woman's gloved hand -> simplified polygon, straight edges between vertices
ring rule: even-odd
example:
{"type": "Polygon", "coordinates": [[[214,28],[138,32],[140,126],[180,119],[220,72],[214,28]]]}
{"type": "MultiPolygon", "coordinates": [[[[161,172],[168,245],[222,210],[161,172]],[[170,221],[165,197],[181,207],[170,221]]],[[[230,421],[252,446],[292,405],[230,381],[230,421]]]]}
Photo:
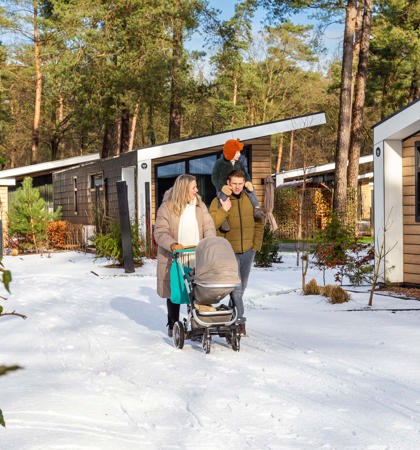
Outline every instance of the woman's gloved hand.
{"type": "Polygon", "coordinates": [[[171,251],[181,250],[185,248],[184,247],[183,245],[178,243],[173,243],[175,244],[172,244],[170,248],[171,248],[171,251]]]}

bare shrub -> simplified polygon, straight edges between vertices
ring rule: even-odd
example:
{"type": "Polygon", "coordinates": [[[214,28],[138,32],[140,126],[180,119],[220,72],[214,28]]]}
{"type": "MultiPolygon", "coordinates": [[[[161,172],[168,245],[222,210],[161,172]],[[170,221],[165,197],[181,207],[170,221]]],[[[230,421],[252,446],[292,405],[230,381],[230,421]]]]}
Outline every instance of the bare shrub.
{"type": "Polygon", "coordinates": [[[350,300],[350,296],[341,286],[335,285],[328,285],[324,287],[323,291],[323,295],[329,298],[329,302],[333,304],[344,303],[349,301],[350,300]]]}
{"type": "Polygon", "coordinates": [[[320,288],[317,283],[315,279],[311,279],[304,287],[303,291],[304,295],[319,295],[321,292],[320,288]]]}

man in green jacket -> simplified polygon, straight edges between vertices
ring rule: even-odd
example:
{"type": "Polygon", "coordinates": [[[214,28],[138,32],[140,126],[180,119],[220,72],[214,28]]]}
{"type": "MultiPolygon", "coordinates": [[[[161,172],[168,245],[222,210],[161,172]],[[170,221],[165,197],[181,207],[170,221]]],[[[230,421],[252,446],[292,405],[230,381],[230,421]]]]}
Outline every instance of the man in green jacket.
{"type": "Polygon", "coordinates": [[[238,269],[242,284],[231,293],[231,300],[235,305],[238,311],[238,319],[241,335],[246,335],[243,296],[245,290],[247,285],[250,272],[256,252],[261,249],[264,226],[264,222],[255,222],[253,207],[249,198],[244,191],[245,181],[245,175],[243,171],[239,170],[234,170],[228,175],[227,184],[232,189],[232,195],[225,200],[221,200],[214,198],[210,206],[210,213],[214,221],[218,235],[225,237],[230,243],[235,253],[238,263],[238,269]],[[224,220],[227,220],[230,229],[226,232],[219,231],[219,229],[224,220]],[[220,200],[222,207],[217,206],[220,200]]]}

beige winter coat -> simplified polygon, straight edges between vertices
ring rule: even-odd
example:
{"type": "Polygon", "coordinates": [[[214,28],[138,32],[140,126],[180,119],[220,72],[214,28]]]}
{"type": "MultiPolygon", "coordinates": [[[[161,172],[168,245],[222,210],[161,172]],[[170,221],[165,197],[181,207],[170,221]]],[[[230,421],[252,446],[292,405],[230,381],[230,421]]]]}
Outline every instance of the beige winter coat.
{"type": "MultiPolygon", "coordinates": [[[[158,209],[154,230],[154,237],[158,246],[157,265],[157,292],[160,297],[165,298],[170,298],[170,284],[169,273],[172,260],[172,254],[170,248],[172,244],[177,243],[178,235],[179,217],[175,216],[169,209],[165,200],[158,209]]],[[[198,226],[200,239],[210,236],[216,236],[216,232],[213,220],[209,213],[205,204],[201,200],[197,202],[196,211],[196,215],[198,226]]]]}

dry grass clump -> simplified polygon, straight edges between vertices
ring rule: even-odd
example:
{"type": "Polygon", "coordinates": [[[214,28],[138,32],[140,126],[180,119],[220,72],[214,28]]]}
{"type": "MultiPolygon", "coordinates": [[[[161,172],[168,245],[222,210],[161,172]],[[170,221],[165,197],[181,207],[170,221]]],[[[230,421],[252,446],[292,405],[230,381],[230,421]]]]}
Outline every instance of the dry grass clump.
{"type": "Polygon", "coordinates": [[[321,290],[317,283],[315,279],[311,279],[305,286],[303,291],[304,295],[319,295],[321,292],[321,290]]]}
{"type": "Polygon", "coordinates": [[[330,303],[335,304],[348,302],[350,300],[350,296],[341,286],[335,285],[328,285],[323,288],[322,296],[323,295],[327,297],[328,297],[330,303]]]}
{"type": "Polygon", "coordinates": [[[337,285],[333,285],[319,286],[315,279],[311,279],[305,286],[303,291],[304,295],[322,295],[328,298],[330,303],[335,304],[347,302],[350,300],[350,296],[342,287],[337,285]]]}

